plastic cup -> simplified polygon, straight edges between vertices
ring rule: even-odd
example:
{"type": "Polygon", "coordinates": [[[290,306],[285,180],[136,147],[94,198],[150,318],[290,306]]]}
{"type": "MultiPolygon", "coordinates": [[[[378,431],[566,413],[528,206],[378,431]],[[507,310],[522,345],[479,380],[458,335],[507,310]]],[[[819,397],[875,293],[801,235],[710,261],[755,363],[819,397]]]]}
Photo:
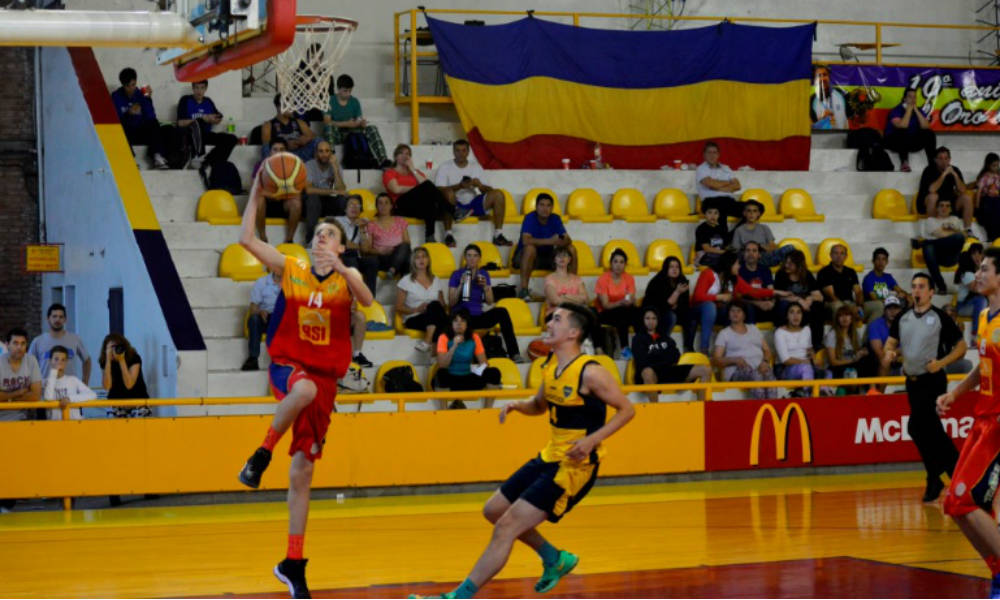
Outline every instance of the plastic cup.
{"type": "Polygon", "coordinates": [[[433,167],[433,161],[429,160],[425,162],[425,165],[426,169],[431,170],[433,167]]]}
{"type": "Polygon", "coordinates": [[[673,162],[674,168],[678,170],[682,168],[682,160],[676,158],[673,162]]]}
{"type": "Polygon", "coordinates": [[[246,136],[241,136],[239,139],[239,144],[242,145],[247,145],[248,143],[248,137],[246,136]]]}
{"type": "Polygon", "coordinates": [[[563,169],[565,170],[569,170],[570,168],[570,162],[571,162],[569,158],[563,158],[562,161],[563,169]]]}

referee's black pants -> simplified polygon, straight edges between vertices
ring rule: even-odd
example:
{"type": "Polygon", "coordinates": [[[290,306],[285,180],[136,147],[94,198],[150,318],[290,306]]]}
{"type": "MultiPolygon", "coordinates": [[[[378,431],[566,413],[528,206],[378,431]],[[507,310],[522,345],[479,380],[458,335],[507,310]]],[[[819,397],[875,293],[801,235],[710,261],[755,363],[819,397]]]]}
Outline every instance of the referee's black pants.
{"type": "Polygon", "coordinates": [[[929,480],[939,479],[942,473],[952,474],[959,455],[950,437],[946,432],[936,411],[936,401],[938,396],[945,393],[947,389],[946,374],[943,369],[935,373],[927,373],[916,376],[906,376],[906,389],[911,412],[907,430],[918,449],[929,480]]]}

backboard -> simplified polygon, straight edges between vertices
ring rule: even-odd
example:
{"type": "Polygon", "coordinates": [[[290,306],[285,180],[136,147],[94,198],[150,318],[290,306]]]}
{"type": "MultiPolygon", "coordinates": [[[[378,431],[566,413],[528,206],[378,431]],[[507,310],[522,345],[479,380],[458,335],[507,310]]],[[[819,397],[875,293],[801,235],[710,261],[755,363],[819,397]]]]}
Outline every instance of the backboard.
{"type": "Polygon", "coordinates": [[[237,69],[265,60],[284,51],[293,42],[296,31],[296,0],[159,0],[161,9],[174,12],[188,22],[197,31],[200,44],[195,48],[174,48],[161,51],[158,56],[159,63],[174,63],[177,80],[187,82],[207,79],[226,71],[237,69]]]}

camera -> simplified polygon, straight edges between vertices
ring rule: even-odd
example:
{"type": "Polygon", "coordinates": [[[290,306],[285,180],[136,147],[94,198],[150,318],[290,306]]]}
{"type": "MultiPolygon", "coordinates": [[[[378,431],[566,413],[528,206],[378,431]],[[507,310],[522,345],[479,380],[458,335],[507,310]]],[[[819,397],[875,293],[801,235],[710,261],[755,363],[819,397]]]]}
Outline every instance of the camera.
{"type": "Polygon", "coordinates": [[[124,354],[125,350],[125,346],[120,344],[116,344],[113,348],[113,352],[116,354],[124,354]]]}

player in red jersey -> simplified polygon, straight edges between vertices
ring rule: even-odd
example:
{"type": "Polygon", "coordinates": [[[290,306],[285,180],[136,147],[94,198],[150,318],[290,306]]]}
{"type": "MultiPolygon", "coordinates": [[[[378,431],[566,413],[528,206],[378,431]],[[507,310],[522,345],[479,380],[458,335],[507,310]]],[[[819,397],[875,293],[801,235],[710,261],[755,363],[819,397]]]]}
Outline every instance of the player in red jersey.
{"type": "Polygon", "coordinates": [[[351,359],[350,331],[351,309],[354,299],[368,307],[374,298],[357,270],[344,265],[339,256],[344,250],[344,232],[336,222],[322,222],[316,226],[311,249],[312,265],[293,257],[287,257],[256,236],[254,218],[259,203],[265,201],[256,177],[242,221],[241,245],[281,277],[281,291],[268,325],[267,344],[271,362],[268,379],[279,402],[263,443],[248,460],[239,475],[240,482],[257,489],[275,445],[288,428],[292,426],[291,459],[288,496],[289,530],[287,557],[273,569],[276,577],[287,585],[294,598],[310,598],[304,574],[303,541],[308,514],[313,462],[321,456],[337,390],[337,380],[345,374],[351,359]]]}
{"type": "Polygon", "coordinates": [[[987,248],[975,278],[975,291],[988,299],[988,307],[979,314],[978,337],[979,367],[968,374],[955,389],[940,396],[937,401],[938,413],[944,415],[958,396],[974,389],[978,385],[980,394],[974,410],[975,421],[961,452],[944,503],[944,511],[952,517],[986,563],[992,574],[990,598],[1000,598],[1000,531],[997,526],[995,505],[1000,476],[1000,400],[1000,373],[993,367],[1000,364],[1000,248],[987,248]]]}

